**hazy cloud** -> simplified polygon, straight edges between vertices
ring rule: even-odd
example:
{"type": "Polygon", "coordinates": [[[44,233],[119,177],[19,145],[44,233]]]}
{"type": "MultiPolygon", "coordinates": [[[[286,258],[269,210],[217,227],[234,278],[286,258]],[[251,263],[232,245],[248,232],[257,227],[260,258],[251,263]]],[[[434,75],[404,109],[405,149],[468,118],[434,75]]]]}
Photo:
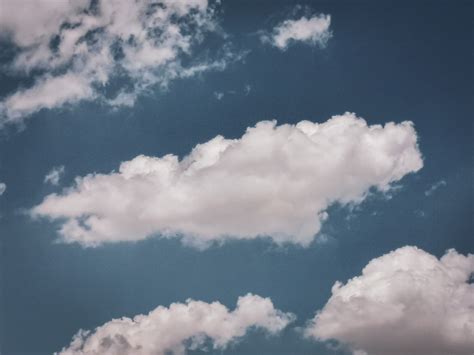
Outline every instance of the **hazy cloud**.
{"type": "Polygon", "coordinates": [[[246,96],[249,95],[252,89],[251,85],[247,84],[244,87],[244,93],[246,96]]]}
{"type": "Polygon", "coordinates": [[[237,90],[218,91],[214,91],[214,96],[217,100],[221,101],[226,95],[230,96],[242,94],[243,96],[247,96],[250,94],[252,87],[248,84],[241,89],[237,90]]]}
{"type": "Polygon", "coordinates": [[[59,182],[61,178],[65,171],[65,167],[63,166],[58,166],[52,168],[45,177],[44,179],[44,183],[48,183],[52,185],[58,185],[59,182]]]}
{"type": "Polygon", "coordinates": [[[0,196],[3,195],[3,194],[6,190],[7,187],[5,183],[1,182],[0,183],[0,196]]]}
{"type": "Polygon", "coordinates": [[[381,354],[381,355],[396,354],[474,354],[474,284],[468,282],[474,270],[474,255],[464,256],[451,249],[440,259],[417,248],[407,246],[374,259],[362,270],[362,275],[350,279],[345,285],[337,281],[332,288],[332,295],[322,310],[318,312],[306,330],[306,336],[321,340],[335,339],[348,346],[356,353],[381,354]]]}
{"type": "Polygon", "coordinates": [[[225,94],[222,92],[214,92],[214,95],[216,99],[220,101],[221,100],[222,100],[225,94]]]}
{"type": "Polygon", "coordinates": [[[430,196],[437,190],[442,187],[447,186],[447,182],[445,180],[441,180],[437,182],[432,184],[425,192],[425,196],[430,196]]]}
{"type": "Polygon", "coordinates": [[[225,306],[218,302],[208,303],[199,301],[189,300],[185,303],[173,303],[168,308],[160,306],[146,315],[138,315],[131,319],[126,317],[112,320],[97,328],[94,332],[80,331],[75,335],[69,347],[63,349],[59,354],[64,355],[83,354],[94,355],[123,354],[146,355],[185,354],[186,349],[202,349],[210,341],[213,349],[222,350],[245,335],[249,328],[260,328],[271,334],[277,334],[295,319],[291,313],[286,313],[274,308],[272,301],[268,298],[263,298],[256,295],[249,294],[239,298],[235,310],[229,311],[225,306]]]}
{"type": "Polygon", "coordinates": [[[64,221],[59,232],[64,243],[78,242],[85,246],[94,246],[109,242],[141,240],[154,234],[160,234],[168,237],[183,236],[183,240],[201,248],[213,241],[223,241],[229,238],[249,239],[267,235],[277,243],[295,243],[305,246],[311,243],[327,216],[326,209],[334,203],[357,204],[364,200],[372,187],[382,191],[388,191],[393,183],[409,173],[418,171],[423,165],[417,142],[417,136],[412,124],[408,122],[368,126],[366,121],[349,112],[320,124],[302,120],[296,125],[276,125],[276,121],[264,121],[251,128],[239,139],[228,139],[218,136],[203,144],[199,144],[182,160],[171,154],[161,157],[138,156],[121,164],[118,171],[107,174],[93,174],[76,178],[75,185],[58,194],[51,194],[31,212],[33,216],[41,216],[64,221]]]}

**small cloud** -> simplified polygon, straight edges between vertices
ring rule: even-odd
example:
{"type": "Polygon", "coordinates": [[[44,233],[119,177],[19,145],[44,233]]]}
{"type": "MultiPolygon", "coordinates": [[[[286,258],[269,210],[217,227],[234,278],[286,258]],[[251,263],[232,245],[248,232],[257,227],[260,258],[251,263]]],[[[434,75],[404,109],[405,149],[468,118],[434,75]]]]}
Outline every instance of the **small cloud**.
{"type": "Polygon", "coordinates": [[[6,190],[6,186],[7,187],[5,183],[1,182],[0,183],[0,196],[3,195],[6,190]]]}
{"type": "Polygon", "coordinates": [[[106,103],[107,104],[114,108],[127,107],[133,107],[137,99],[137,94],[134,92],[127,92],[121,91],[115,98],[111,99],[105,101],[106,103]]]}
{"type": "Polygon", "coordinates": [[[392,184],[386,189],[382,191],[380,196],[385,199],[387,200],[391,200],[394,196],[401,192],[402,188],[403,190],[403,185],[401,184],[392,184]]]}
{"type": "Polygon", "coordinates": [[[414,212],[416,216],[422,218],[426,217],[426,213],[422,210],[415,210],[415,212],[414,212]]]}
{"type": "Polygon", "coordinates": [[[214,95],[216,99],[220,101],[221,100],[222,100],[225,94],[222,92],[214,92],[214,95]]]}
{"type": "Polygon", "coordinates": [[[58,167],[53,167],[47,175],[46,175],[44,179],[44,183],[48,183],[55,186],[59,184],[59,182],[65,171],[65,167],[63,166],[56,166],[58,167]]]}
{"type": "MultiPolygon", "coordinates": [[[[213,94],[216,99],[220,101],[221,100],[225,97],[224,96],[238,95],[238,94],[242,92],[240,90],[229,90],[225,91],[215,91],[213,94]]],[[[242,93],[246,96],[250,93],[252,88],[250,88],[252,87],[248,84],[244,86],[242,93]]]]}
{"type": "Polygon", "coordinates": [[[323,14],[317,15],[305,15],[298,19],[287,19],[277,25],[270,33],[262,32],[260,38],[263,43],[267,43],[272,45],[283,51],[285,51],[291,43],[300,42],[313,46],[319,45],[321,47],[325,47],[328,40],[333,36],[329,29],[331,22],[331,16],[323,14]]]}
{"type": "Polygon", "coordinates": [[[430,196],[437,190],[442,187],[447,186],[447,182],[445,180],[441,180],[437,182],[432,184],[425,192],[425,196],[430,196]]]}
{"type": "Polygon", "coordinates": [[[248,85],[245,85],[244,89],[244,93],[246,96],[250,94],[248,93],[250,93],[252,89],[251,85],[247,84],[248,85]]]}
{"type": "Polygon", "coordinates": [[[337,243],[337,242],[336,238],[326,233],[321,233],[316,236],[315,243],[319,245],[327,245],[337,243]]]}

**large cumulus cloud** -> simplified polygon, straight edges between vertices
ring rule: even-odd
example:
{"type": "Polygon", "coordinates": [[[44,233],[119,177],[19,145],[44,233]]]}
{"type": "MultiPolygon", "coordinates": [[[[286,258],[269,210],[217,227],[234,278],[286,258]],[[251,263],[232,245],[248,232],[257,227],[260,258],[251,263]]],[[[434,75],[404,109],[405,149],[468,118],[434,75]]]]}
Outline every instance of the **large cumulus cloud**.
{"type": "Polygon", "coordinates": [[[139,0],[135,1],[119,0],[94,1],[86,0],[70,1],[30,0],[0,0],[0,39],[9,41],[16,46],[16,55],[7,67],[9,75],[24,76],[35,79],[32,84],[8,95],[0,101],[0,126],[9,122],[19,122],[29,115],[44,108],[54,108],[85,100],[95,100],[115,106],[122,105],[132,106],[137,94],[155,85],[165,86],[174,78],[187,77],[206,70],[224,68],[232,56],[228,50],[212,60],[196,60],[195,49],[209,33],[219,31],[214,8],[207,0],[165,0],[157,1],[139,0]],[[189,63],[183,66],[183,59],[189,63]]]}
{"type": "Polygon", "coordinates": [[[187,348],[192,349],[200,349],[210,341],[213,348],[222,350],[246,334],[249,328],[259,328],[271,334],[277,334],[295,319],[291,313],[286,313],[274,308],[271,299],[249,294],[239,298],[235,310],[229,311],[225,306],[218,302],[208,303],[200,301],[189,300],[185,303],[173,303],[168,308],[160,306],[146,315],[138,315],[131,319],[126,317],[112,320],[94,330],[94,332],[80,331],[75,335],[70,345],[62,350],[59,354],[64,355],[78,355],[82,354],[97,355],[127,354],[144,355],[184,354],[187,348]]]}
{"type": "Polygon", "coordinates": [[[415,247],[404,247],[372,260],[364,269],[361,275],[350,280],[344,285],[337,281],[332,289],[332,296],[324,307],[315,317],[306,330],[306,335],[321,340],[335,339],[346,344],[356,353],[365,353],[382,355],[391,354],[474,354],[474,284],[468,282],[474,270],[474,255],[464,256],[451,249],[440,259],[415,247]]]}
{"type": "Polygon", "coordinates": [[[349,112],[320,124],[307,121],[277,126],[275,121],[264,121],[251,128],[239,139],[226,139],[220,136],[197,146],[181,162],[175,154],[159,157],[139,156],[120,165],[119,171],[108,174],[93,174],[77,178],[75,185],[58,194],[51,194],[40,204],[32,209],[32,216],[42,216],[61,221],[60,235],[65,243],[78,242],[85,246],[94,246],[108,242],[140,240],[154,234],[169,236],[184,236],[183,240],[202,247],[213,241],[222,241],[229,238],[245,239],[268,236],[278,243],[290,242],[306,246],[314,239],[327,215],[326,210],[332,203],[353,204],[362,202],[372,187],[384,191],[407,174],[418,171],[423,165],[417,142],[417,136],[412,124],[408,122],[368,126],[366,121],[349,112]]]}

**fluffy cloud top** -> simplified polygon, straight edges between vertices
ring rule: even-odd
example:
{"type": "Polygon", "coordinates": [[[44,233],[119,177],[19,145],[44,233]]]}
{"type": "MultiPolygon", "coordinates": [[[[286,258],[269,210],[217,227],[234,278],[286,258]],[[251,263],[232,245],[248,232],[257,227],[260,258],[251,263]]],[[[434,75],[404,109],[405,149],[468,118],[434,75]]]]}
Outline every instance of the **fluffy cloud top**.
{"type": "Polygon", "coordinates": [[[187,349],[202,349],[210,339],[213,349],[224,349],[230,344],[246,334],[247,330],[253,327],[260,328],[272,334],[278,333],[294,320],[294,316],[275,309],[271,299],[249,294],[238,299],[236,310],[230,311],[223,305],[218,302],[208,303],[198,301],[188,300],[185,304],[179,303],[171,304],[169,308],[160,306],[147,315],[140,315],[130,318],[115,319],[99,327],[92,333],[80,330],[75,336],[69,346],[61,351],[60,355],[77,355],[81,354],[98,355],[127,354],[144,355],[184,354],[187,349]]]}
{"type": "Polygon", "coordinates": [[[65,171],[65,167],[63,166],[58,166],[52,168],[45,177],[44,179],[44,183],[48,183],[52,185],[58,185],[61,178],[65,171]]]}
{"type": "Polygon", "coordinates": [[[58,219],[63,222],[60,233],[64,242],[78,242],[85,246],[95,246],[102,243],[121,241],[136,241],[157,233],[167,236],[184,236],[183,240],[198,246],[204,246],[213,241],[222,241],[228,238],[248,239],[268,235],[277,243],[291,242],[306,246],[313,240],[327,214],[325,210],[333,203],[354,204],[362,202],[372,186],[382,191],[388,190],[392,182],[397,181],[407,174],[419,170],[423,164],[417,144],[417,136],[412,124],[408,122],[368,126],[366,121],[349,112],[320,124],[302,120],[296,125],[276,125],[276,121],[264,121],[251,128],[239,139],[233,140],[218,136],[203,144],[199,144],[181,162],[175,154],[159,157],[139,156],[120,165],[119,171],[108,174],[93,174],[77,178],[75,185],[58,194],[51,194],[32,210],[32,215],[58,219]]]}
{"type": "Polygon", "coordinates": [[[306,330],[308,336],[321,340],[335,339],[350,346],[356,352],[374,354],[474,354],[474,284],[469,284],[469,279],[474,270],[474,255],[464,256],[451,249],[439,260],[435,257],[415,247],[403,247],[373,260],[364,268],[361,275],[350,280],[344,285],[337,281],[332,289],[332,295],[323,309],[319,312],[306,330]]]}
{"type": "Polygon", "coordinates": [[[3,194],[6,190],[6,184],[1,182],[0,183],[0,196],[3,195],[3,194]]]}
{"type": "Polygon", "coordinates": [[[324,47],[331,36],[331,33],[329,29],[331,21],[331,16],[322,14],[309,17],[304,16],[297,20],[285,20],[274,28],[271,34],[264,34],[261,38],[263,42],[270,43],[281,50],[286,50],[289,45],[293,42],[302,42],[311,45],[318,45],[324,47]]]}
{"type": "Polygon", "coordinates": [[[206,34],[217,29],[213,7],[209,6],[207,0],[163,0],[159,2],[115,0],[92,2],[88,0],[68,1],[30,0],[0,0],[0,32],[20,49],[8,70],[29,75],[34,73],[36,79],[32,86],[20,89],[0,102],[0,124],[15,122],[43,108],[53,108],[83,100],[99,99],[114,106],[133,104],[137,93],[157,84],[166,86],[169,81],[179,77],[187,77],[206,70],[225,67],[228,57],[224,56],[217,62],[194,62],[185,68],[182,64],[182,57],[190,58],[196,45],[201,42],[206,34]],[[120,81],[127,77],[131,84],[111,93],[116,97],[103,96],[106,91],[117,85],[110,82],[115,78],[120,81]]]}

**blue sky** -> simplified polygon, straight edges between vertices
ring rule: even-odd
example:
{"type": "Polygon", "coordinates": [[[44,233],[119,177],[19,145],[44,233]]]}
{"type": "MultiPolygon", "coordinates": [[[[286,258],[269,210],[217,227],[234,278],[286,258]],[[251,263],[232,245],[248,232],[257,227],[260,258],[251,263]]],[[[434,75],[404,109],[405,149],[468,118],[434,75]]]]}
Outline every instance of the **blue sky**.
{"type": "MultiPolygon", "coordinates": [[[[32,17],[26,3],[1,0],[0,166],[1,313],[0,350],[6,354],[49,354],[67,347],[80,328],[94,331],[76,353],[85,353],[94,339],[123,336],[156,352],[187,347],[198,334],[207,334],[206,341],[188,353],[288,354],[411,353],[472,353],[474,345],[468,336],[474,332],[471,275],[474,265],[473,214],[472,167],[472,3],[468,1],[256,1],[189,2],[194,8],[182,18],[144,24],[146,39],[120,40],[116,31],[131,30],[130,22],[115,30],[98,1],[60,8],[45,0],[32,17]],[[218,346],[224,335],[201,329],[180,338],[168,325],[139,338],[105,328],[101,334],[93,329],[114,319],[148,313],[156,308],[191,299],[208,303],[217,301],[233,312],[238,298],[250,293],[269,299],[277,312],[247,325],[236,310],[234,321],[248,333],[241,334],[229,325],[229,340],[218,346]],[[384,301],[388,308],[376,313],[390,316],[390,306],[424,305],[412,316],[437,326],[425,329],[406,314],[386,322],[371,316],[376,299],[384,301]],[[61,54],[53,48],[92,18],[106,21],[101,30],[87,30],[61,54]],[[351,300],[339,301],[338,294],[360,294],[365,303],[357,307],[368,323],[362,327],[351,312],[351,300]],[[180,163],[194,148],[220,136],[226,138],[180,163]],[[431,297],[451,288],[460,301],[431,297]],[[161,346],[158,333],[177,337],[169,348],[161,346]],[[278,121],[269,128],[246,129],[266,120],[278,121]],[[174,22],[187,37],[166,33],[174,22]],[[166,154],[172,154],[178,165],[161,165],[166,154]],[[379,276],[361,270],[373,260],[379,276]],[[92,194],[75,178],[88,176],[92,194]],[[399,338],[384,331],[391,327],[401,327],[399,338]],[[173,52],[139,52],[148,46],[173,52]],[[102,221],[95,227],[86,224],[91,215],[102,221]],[[129,162],[129,173],[118,170],[123,162],[129,162]],[[330,290],[338,280],[347,286],[330,290]],[[316,312],[324,309],[320,318],[311,324],[316,312]],[[409,344],[406,349],[397,348],[397,341],[409,344]],[[362,275],[358,285],[347,280],[362,275]],[[211,168],[202,170],[198,165],[210,162],[211,168]],[[110,49],[112,58],[97,54],[110,49]],[[402,286],[412,281],[415,292],[402,286]],[[299,122],[312,121],[303,129],[299,122]],[[147,161],[133,160],[143,154],[147,161]],[[461,333],[462,325],[472,333],[461,333]]],[[[162,7],[178,18],[183,14],[169,4],[162,7]]],[[[251,298],[250,311],[261,304],[261,298],[251,298]]]]}

